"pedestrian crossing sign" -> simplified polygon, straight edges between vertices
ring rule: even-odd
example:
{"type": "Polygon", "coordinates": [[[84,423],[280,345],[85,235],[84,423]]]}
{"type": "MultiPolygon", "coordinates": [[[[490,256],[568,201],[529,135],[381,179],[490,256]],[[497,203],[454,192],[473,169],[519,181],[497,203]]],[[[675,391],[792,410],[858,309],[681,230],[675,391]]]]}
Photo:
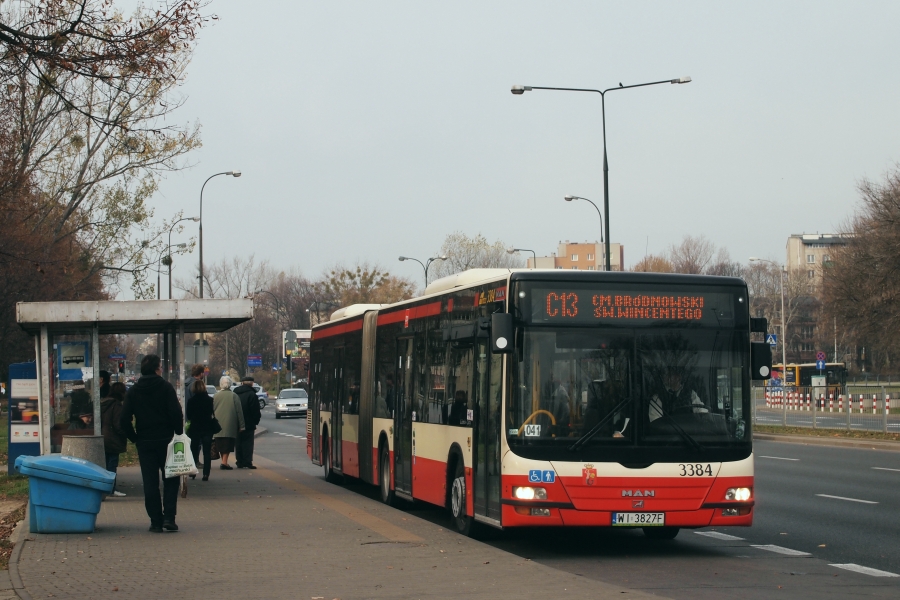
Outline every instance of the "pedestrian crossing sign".
{"type": "Polygon", "coordinates": [[[766,335],[766,343],[767,343],[772,346],[776,346],[777,344],[777,335],[771,333],[766,335]]]}

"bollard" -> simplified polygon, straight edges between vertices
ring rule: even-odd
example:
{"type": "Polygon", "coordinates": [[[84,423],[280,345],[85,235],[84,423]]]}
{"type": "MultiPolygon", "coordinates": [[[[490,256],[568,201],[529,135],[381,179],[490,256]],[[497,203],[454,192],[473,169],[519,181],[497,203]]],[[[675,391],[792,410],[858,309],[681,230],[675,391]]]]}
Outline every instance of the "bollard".
{"type": "Polygon", "coordinates": [[[829,413],[833,413],[834,403],[834,393],[830,391],[829,396],[829,413]]]}
{"type": "Polygon", "coordinates": [[[877,400],[878,396],[877,394],[873,394],[872,401],[872,414],[875,415],[877,414],[877,400]]]}
{"type": "Polygon", "coordinates": [[[882,387],[884,400],[883,403],[883,415],[882,432],[886,434],[888,431],[888,424],[889,402],[889,396],[885,392],[882,387]]]}
{"type": "Polygon", "coordinates": [[[806,398],[806,411],[808,412],[810,411],[811,399],[811,394],[807,391],[806,398]]]}
{"type": "Polygon", "coordinates": [[[83,459],[102,467],[106,469],[105,449],[103,436],[86,435],[84,436],[73,436],[63,435],[61,453],[64,456],[70,456],[83,459]]]}
{"type": "Polygon", "coordinates": [[[843,396],[844,395],[840,394],[839,397],[838,409],[839,413],[842,413],[843,411],[843,396]]]}

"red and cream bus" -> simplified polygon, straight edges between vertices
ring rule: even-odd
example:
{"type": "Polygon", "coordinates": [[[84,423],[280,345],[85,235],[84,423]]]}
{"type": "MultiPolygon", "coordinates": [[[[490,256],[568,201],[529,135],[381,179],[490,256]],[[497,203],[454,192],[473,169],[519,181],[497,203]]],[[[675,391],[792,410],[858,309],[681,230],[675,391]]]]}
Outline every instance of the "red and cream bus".
{"type": "Polygon", "coordinates": [[[751,525],[753,516],[753,463],[750,422],[750,379],[766,379],[772,362],[768,345],[750,340],[751,330],[765,332],[765,320],[749,318],[747,286],[741,279],[667,274],[477,269],[432,282],[421,297],[389,305],[356,305],[340,309],[312,331],[307,450],[313,462],[322,466],[329,482],[350,476],[379,486],[383,502],[416,499],[449,508],[455,529],[467,535],[477,526],[641,526],[648,538],[671,539],[682,528],[751,525]]]}

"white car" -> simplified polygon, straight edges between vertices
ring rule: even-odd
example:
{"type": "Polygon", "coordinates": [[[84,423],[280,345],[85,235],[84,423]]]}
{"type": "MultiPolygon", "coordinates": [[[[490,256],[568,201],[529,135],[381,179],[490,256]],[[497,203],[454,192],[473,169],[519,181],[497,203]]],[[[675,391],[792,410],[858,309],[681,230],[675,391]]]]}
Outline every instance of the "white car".
{"type": "Polygon", "coordinates": [[[275,416],[277,420],[284,416],[306,416],[308,411],[308,394],[304,389],[296,388],[289,388],[281,391],[275,401],[275,416]]]}
{"type": "MultiPolygon", "coordinates": [[[[256,393],[259,400],[260,408],[265,408],[268,398],[268,393],[258,384],[254,382],[252,385],[256,393]]],[[[230,388],[233,391],[242,384],[240,383],[233,383],[230,388]]]]}

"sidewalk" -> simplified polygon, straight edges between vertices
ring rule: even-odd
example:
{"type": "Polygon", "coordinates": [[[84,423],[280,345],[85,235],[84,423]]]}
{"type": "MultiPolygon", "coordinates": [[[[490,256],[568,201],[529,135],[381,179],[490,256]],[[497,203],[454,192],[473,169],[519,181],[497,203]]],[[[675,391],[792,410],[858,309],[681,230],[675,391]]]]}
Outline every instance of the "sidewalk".
{"type": "Polygon", "coordinates": [[[65,535],[31,534],[25,527],[10,563],[10,574],[20,598],[298,598],[330,600],[336,598],[516,598],[660,598],[562,572],[472,540],[302,472],[285,468],[261,457],[256,459],[259,470],[212,471],[210,482],[190,481],[187,499],[179,499],[177,521],[181,529],[178,533],[149,533],[138,467],[119,469],[119,483],[127,498],[107,498],[102,507],[95,533],[65,535]]]}
{"type": "Polygon", "coordinates": [[[900,442],[885,440],[873,440],[806,435],[799,435],[772,433],[761,433],[753,432],[753,439],[757,441],[770,441],[786,443],[839,447],[856,448],[890,451],[900,451],[900,442]]]}

